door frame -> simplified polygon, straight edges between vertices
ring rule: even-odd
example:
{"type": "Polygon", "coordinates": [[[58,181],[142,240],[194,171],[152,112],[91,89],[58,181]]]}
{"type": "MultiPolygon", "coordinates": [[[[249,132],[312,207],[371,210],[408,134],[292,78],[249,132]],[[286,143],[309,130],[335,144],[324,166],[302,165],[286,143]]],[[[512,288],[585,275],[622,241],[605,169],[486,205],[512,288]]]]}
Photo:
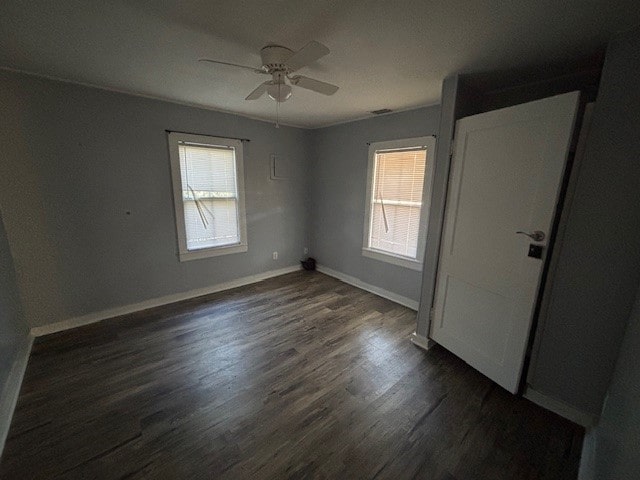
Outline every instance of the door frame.
{"type": "MultiPolygon", "coordinates": [[[[459,97],[464,95],[458,74],[447,78],[443,81],[440,127],[436,149],[431,207],[429,214],[426,251],[424,259],[421,294],[417,319],[416,331],[412,334],[411,342],[427,351],[437,343],[430,338],[434,307],[436,288],[440,264],[440,255],[454,144],[456,137],[456,122],[462,118],[480,113],[472,107],[469,98],[460,103],[459,97]]],[[[535,349],[536,330],[540,313],[544,305],[543,300],[551,282],[552,268],[558,249],[554,248],[556,239],[566,220],[565,206],[567,202],[567,190],[575,181],[576,170],[574,163],[576,148],[582,128],[587,101],[583,92],[579,91],[578,107],[560,193],[556,203],[554,218],[547,245],[548,252],[544,259],[543,270],[535,302],[535,308],[529,332],[529,339],[518,389],[519,396],[524,392],[531,362],[531,356],[535,349]]],[[[532,99],[511,106],[515,106],[537,100],[532,99]]],[[[571,92],[560,92],[544,98],[571,92]]]]}
{"type": "Polygon", "coordinates": [[[586,141],[591,123],[595,101],[587,102],[581,97],[572,139],[572,147],[569,152],[566,169],[553,223],[553,227],[550,233],[548,254],[544,264],[540,287],[530,333],[529,341],[520,386],[519,393],[524,393],[527,388],[527,382],[532,373],[532,368],[535,368],[535,360],[538,354],[540,336],[544,330],[544,326],[550,304],[550,294],[561,248],[569,213],[575,190],[582,160],[584,156],[586,141]]]}

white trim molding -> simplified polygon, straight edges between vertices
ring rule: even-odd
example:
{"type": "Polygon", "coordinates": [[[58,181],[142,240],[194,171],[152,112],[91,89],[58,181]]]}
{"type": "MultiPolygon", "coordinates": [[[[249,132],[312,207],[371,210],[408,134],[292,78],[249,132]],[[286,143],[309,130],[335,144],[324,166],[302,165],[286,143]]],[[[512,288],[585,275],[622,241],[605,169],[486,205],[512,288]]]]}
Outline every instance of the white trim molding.
{"type": "Polygon", "coordinates": [[[34,339],[33,335],[27,334],[24,338],[19,347],[13,362],[11,368],[6,384],[0,393],[0,457],[3,451],[20,391],[34,339]]]}
{"type": "MultiPolygon", "coordinates": [[[[143,93],[139,91],[118,88],[56,76],[28,70],[20,69],[4,66],[0,66],[0,71],[5,71],[16,74],[45,79],[55,82],[68,84],[110,92],[130,96],[182,106],[232,115],[266,123],[273,125],[273,120],[271,116],[261,117],[215,107],[199,103],[184,101],[163,96],[143,93]]],[[[402,113],[425,108],[440,106],[440,102],[430,102],[399,109],[395,109],[387,114],[373,116],[370,112],[365,115],[317,125],[305,125],[297,123],[292,123],[280,121],[278,125],[308,130],[315,130],[354,122],[364,120],[374,120],[380,116],[384,116],[402,113]]]]}
{"type": "Polygon", "coordinates": [[[419,137],[369,143],[364,220],[362,255],[374,259],[418,271],[422,270],[425,248],[428,217],[433,179],[434,162],[433,161],[436,143],[435,135],[419,137]],[[377,175],[377,157],[379,152],[397,150],[425,150],[427,157],[423,182],[421,204],[417,204],[421,207],[418,231],[417,258],[412,258],[400,255],[387,251],[371,247],[370,240],[372,229],[372,209],[375,202],[374,193],[376,189],[374,185],[377,175]]]}
{"type": "MultiPolygon", "coordinates": [[[[243,149],[242,140],[176,132],[167,133],[171,171],[179,255],[180,261],[193,260],[228,254],[242,253],[248,250],[244,187],[243,149]],[[189,250],[185,215],[184,192],[192,187],[182,183],[185,177],[181,171],[182,165],[180,146],[189,147],[206,147],[224,151],[231,154],[234,166],[234,172],[236,196],[227,199],[236,198],[236,218],[238,227],[236,243],[215,246],[193,250],[189,250]]],[[[193,201],[198,205],[198,201],[192,188],[193,201]]],[[[204,212],[198,207],[204,224],[205,220],[204,212]]]]}
{"type": "MultiPolygon", "coordinates": [[[[273,125],[273,120],[271,116],[267,117],[260,117],[214,107],[199,103],[183,101],[162,96],[148,94],[137,91],[118,88],[86,82],[79,81],[47,74],[4,66],[0,66],[0,71],[5,71],[16,74],[44,79],[55,82],[69,84],[130,96],[187,107],[221,113],[249,119],[262,122],[273,125]]],[[[279,125],[289,127],[304,129],[311,129],[324,128],[333,124],[314,126],[279,122],[279,125]]],[[[439,105],[439,103],[431,103],[402,110],[394,110],[394,113],[439,105]]],[[[351,120],[346,120],[340,123],[347,123],[365,118],[371,118],[371,114],[369,116],[351,120]]]]}
{"type": "Polygon", "coordinates": [[[531,386],[527,385],[523,396],[534,403],[563,417],[573,422],[586,428],[592,427],[596,425],[599,417],[581,411],[576,408],[561,401],[548,396],[534,390],[531,386]]]}
{"type": "Polygon", "coordinates": [[[128,314],[189,299],[259,282],[271,278],[301,270],[301,265],[295,265],[276,270],[273,270],[252,275],[194,290],[172,294],[147,300],[140,302],[91,313],[85,315],[64,320],[46,325],[31,328],[31,334],[36,337],[50,334],[99,322],[108,319],[128,314]]]}
{"type": "Polygon", "coordinates": [[[422,271],[422,262],[413,259],[376,250],[371,248],[363,248],[362,251],[363,256],[388,263],[418,271],[422,271]]]}
{"type": "Polygon", "coordinates": [[[413,344],[427,351],[437,343],[435,341],[427,337],[421,335],[414,331],[411,335],[410,339],[413,344]]]}
{"type": "Polygon", "coordinates": [[[578,480],[596,480],[595,462],[597,443],[597,432],[595,428],[587,428],[584,436],[579,468],[578,480]]]}
{"type": "Polygon", "coordinates": [[[344,282],[371,293],[399,304],[416,311],[418,310],[418,302],[409,298],[367,283],[357,278],[332,269],[322,265],[316,265],[316,269],[321,273],[328,275],[344,282]]]}

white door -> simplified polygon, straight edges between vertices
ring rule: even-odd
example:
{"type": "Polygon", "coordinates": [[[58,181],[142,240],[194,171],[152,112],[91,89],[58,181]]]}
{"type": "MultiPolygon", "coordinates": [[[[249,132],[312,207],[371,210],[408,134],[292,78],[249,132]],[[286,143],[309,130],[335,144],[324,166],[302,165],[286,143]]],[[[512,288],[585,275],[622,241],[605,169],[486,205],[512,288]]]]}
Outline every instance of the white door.
{"type": "Polygon", "coordinates": [[[457,122],[454,155],[452,159],[431,331],[434,340],[509,391],[516,392],[521,374],[548,241],[564,172],[578,106],[579,91],[464,118],[457,122]],[[529,256],[530,245],[543,247],[541,257],[529,256]],[[520,232],[532,234],[537,231],[536,241],[520,232]]]}

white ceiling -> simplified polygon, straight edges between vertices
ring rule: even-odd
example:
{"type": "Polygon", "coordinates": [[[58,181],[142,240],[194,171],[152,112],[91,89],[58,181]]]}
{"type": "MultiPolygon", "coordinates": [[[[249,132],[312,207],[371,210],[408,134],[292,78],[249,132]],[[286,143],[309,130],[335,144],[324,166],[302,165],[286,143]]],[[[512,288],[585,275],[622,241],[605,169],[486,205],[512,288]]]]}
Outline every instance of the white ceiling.
{"type": "Polygon", "coordinates": [[[341,89],[331,98],[296,88],[292,99],[280,106],[282,123],[307,127],[322,126],[367,116],[369,111],[382,108],[405,109],[439,102],[441,79],[454,72],[480,72],[563,63],[589,55],[604,45],[613,33],[640,25],[640,6],[637,0],[342,0],[110,0],[1,0],[0,5],[0,66],[267,119],[273,119],[276,104],[266,96],[254,102],[243,99],[264,78],[248,71],[196,62],[201,56],[259,67],[259,48],[271,42],[298,49],[312,39],[327,44],[332,53],[299,73],[339,85],[341,89]]]}

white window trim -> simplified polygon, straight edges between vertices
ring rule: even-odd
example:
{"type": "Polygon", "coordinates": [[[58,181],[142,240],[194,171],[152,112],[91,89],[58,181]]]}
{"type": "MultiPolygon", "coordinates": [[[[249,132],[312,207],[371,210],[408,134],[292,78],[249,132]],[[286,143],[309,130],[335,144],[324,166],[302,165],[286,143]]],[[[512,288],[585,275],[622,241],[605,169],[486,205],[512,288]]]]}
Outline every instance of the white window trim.
{"type": "Polygon", "coordinates": [[[243,157],[243,146],[240,140],[209,136],[174,132],[168,132],[168,138],[173,190],[179,256],[180,262],[223,255],[246,252],[248,250],[245,203],[243,157]],[[235,154],[238,198],[238,218],[240,233],[240,242],[236,244],[205,248],[191,251],[187,249],[186,231],[182,193],[183,189],[180,169],[179,142],[183,142],[214,146],[223,146],[235,149],[235,154]]]}
{"type": "Polygon", "coordinates": [[[435,146],[436,140],[434,136],[426,136],[397,140],[378,142],[373,142],[369,145],[364,229],[362,255],[374,259],[418,271],[422,271],[426,242],[426,235],[433,179],[433,171],[435,160],[435,146]],[[415,259],[368,247],[370,229],[373,188],[372,188],[374,173],[376,151],[409,148],[420,146],[426,147],[427,153],[427,160],[424,178],[422,204],[418,234],[417,258],[415,259]]]}

